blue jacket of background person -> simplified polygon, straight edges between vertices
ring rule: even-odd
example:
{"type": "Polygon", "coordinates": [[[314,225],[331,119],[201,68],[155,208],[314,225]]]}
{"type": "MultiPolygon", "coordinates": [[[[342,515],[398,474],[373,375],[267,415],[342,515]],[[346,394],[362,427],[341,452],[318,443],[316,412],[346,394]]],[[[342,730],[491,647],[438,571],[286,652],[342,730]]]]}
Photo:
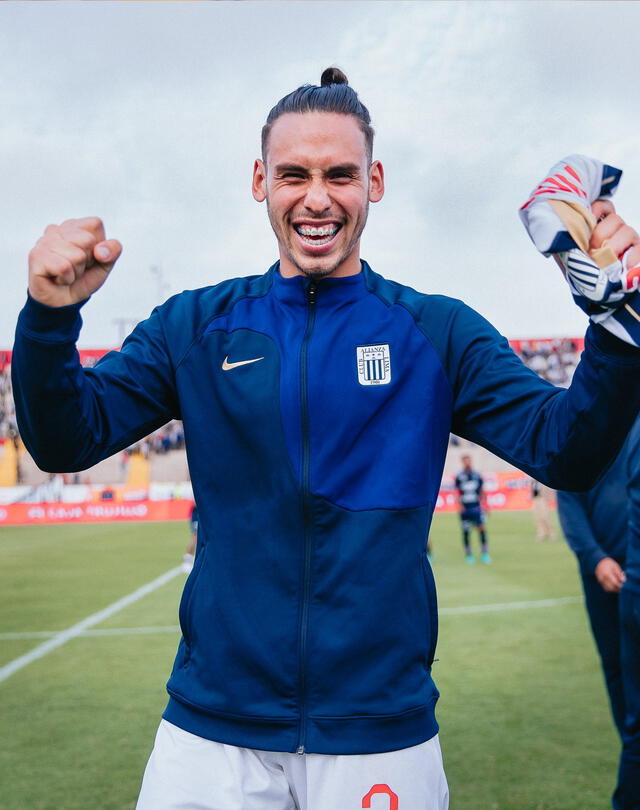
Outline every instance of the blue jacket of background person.
{"type": "Polygon", "coordinates": [[[619,454],[608,470],[592,488],[585,492],[574,492],[558,491],[557,496],[559,520],[567,542],[577,557],[581,574],[592,576],[598,563],[606,557],[613,557],[624,569],[626,561],[628,532],[628,505],[627,486],[629,482],[629,468],[631,441],[629,437],[619,454]]]}
{"type": "Polygon", "coordinates": [[[628,526],[629,530],[625,570],[627,578],[624,588],[640,596],[640,419],[638,419],[633,427],[626,445],[628,456],[627,472],[628,476],[629,520],[628,526]]]}
{"type": "Polygon", "coordinates": [[[434,709],[438,694],[431,676],[437,633],[436,593],[424,546],[439,488],[450,431],[482,445],[553,488],[587,488],[618,451],[640,406],[640,352],[593,325],[588,328],[585,353],[569,390],[557,389],[526,368],[491,325],[458,300],[423,294],[380,277],[364,263],[362,274],[313,283],[305,277],[282,278],[276,264],[264,275],[232,280],[172,297],[134,330],[119,352],[108,353],[93,369],[81,369],[74,346],[81,324],[79,305],[52,310],[29,299],[19,318],[12,367],[19,426],[27,448],[45,471],[82,470],[127,446],[171,419],[183,419],[190,472],[200,517],[196,561],[179,606],[182,637],[168,687],[167,720],[200,736],[231,744],[273,750],[344,754],[395,750],[420,743],[438,732],[434,709]]]}
{"type": "Polygon", "coordinates": [[[578,558],[581,574],[593,575],[597,564],[606,557],[614,558],[625,571],[627,578],[624,588],[640,593],[640,418],[634,425],[622,449],[607,471],[588,492],[557,492],[559,519],[567,542],[578,558]]]}

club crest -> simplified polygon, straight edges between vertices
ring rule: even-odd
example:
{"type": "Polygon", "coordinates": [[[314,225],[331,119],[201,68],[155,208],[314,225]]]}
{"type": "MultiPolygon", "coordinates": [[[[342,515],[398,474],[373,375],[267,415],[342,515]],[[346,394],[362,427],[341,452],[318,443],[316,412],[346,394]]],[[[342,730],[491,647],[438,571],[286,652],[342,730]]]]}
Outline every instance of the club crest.
{"type": "Polygon", "coordinates": [[[360,346],[356,347],[357,371],[359,384],[367,386],[378,385],[383,385],[388,384],[391,380],[391,373],[390,350],[389,344],[376,344],[378,345],[360,346]]]}

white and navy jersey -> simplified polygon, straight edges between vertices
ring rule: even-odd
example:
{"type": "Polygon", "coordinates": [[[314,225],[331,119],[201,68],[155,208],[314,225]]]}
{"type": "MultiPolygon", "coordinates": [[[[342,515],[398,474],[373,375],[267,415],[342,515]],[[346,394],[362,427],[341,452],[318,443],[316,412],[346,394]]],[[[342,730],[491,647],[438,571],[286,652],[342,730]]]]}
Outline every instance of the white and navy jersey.
{"type": "Polygon", "coordinates": [[[456,488],[458,489],[461,508],[462,511],[472,510],[480,507],[482,494],[483,480],[479,472],[462,470],[456,477],[455,482],[456,488]]]}

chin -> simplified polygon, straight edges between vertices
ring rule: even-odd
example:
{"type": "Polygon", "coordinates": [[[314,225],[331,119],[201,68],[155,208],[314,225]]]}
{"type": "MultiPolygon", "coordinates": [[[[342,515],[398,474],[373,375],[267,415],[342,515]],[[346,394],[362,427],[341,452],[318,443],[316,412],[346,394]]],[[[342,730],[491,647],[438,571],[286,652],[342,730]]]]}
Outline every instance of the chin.
{"type": "Polygon", "coordinates": [[[300,271],[307,277],[313,280],[319,280],[332,274],[337,268],[337,267],[332,266],[327,268],[323,268],[315,267],[311,268],[299,267],[300,271]]]}
{"type": "Polygon", "coordinates": [[[329,256],[323,257],[320,261],[312,257],[304,256],[292,256],[292,260],[296,268],[305,276],[314,279],[320,279],[329,276],[337,270],[346,260],[346,256],[329,256]]]}

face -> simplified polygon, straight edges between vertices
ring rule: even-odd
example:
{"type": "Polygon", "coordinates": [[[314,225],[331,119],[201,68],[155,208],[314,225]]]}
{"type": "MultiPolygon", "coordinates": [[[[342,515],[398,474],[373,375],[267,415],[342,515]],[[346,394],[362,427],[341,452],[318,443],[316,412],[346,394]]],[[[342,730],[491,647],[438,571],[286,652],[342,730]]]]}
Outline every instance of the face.
{"type": "Polygon", "coordinates": [[[268,139],[266,161],[257,160],[254,165],[252,190],[254,198],[260,202],[266,200],[270,221],[278,242],[282,276],[304,275],[315,278],[352,275],[360,271],[359,251],[361,234],[366,223],[369,202],[378,202],[384,194],[383,168],[377,160],[369,166],[365,138],[354,116],[322,112],[284,114],[274,122],[268,139]]]}
{"type": "Polygon", "coordinates": [[[471,457],[469,456],[463,456],[462,459],[461,459],[465,470],[469,471],[470,469],[471,471],[471,457]]]}

